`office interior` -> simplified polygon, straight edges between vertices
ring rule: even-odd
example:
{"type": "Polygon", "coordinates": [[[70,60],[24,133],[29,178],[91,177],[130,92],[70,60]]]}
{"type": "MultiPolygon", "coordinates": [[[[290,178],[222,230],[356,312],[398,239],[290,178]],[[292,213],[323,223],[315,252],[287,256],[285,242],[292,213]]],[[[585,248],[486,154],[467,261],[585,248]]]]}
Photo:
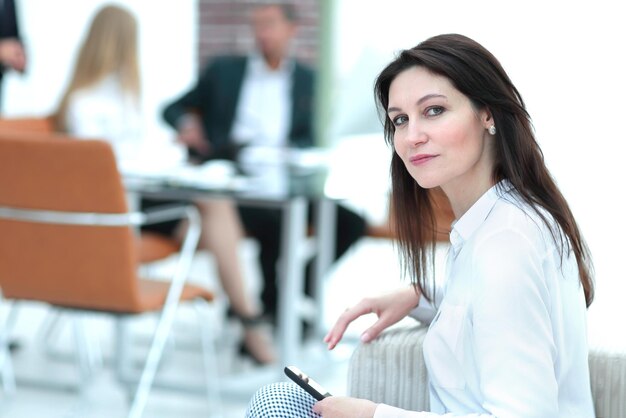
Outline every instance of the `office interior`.
{"type": "MultiPolygon", "coordinates": [[[[486,46],[501,61],[526,102],[545,160],[571,207],[593,255],[597,294],[589,313],[589,338],[614,340],[626,347],[623,329],[625,284],[620,239],[626,235],[626,224],[619,219],[624,200],[626,137],[620,123],[626,113],[626,62],[623,58],[624,13],[618,4],[607,0],[580,2],[533,0],[515,4],[490,0],[435,2],[396,0],[365,2],[357,0],[310,0],[300,5],[307,13],[307,30],[299,34],[294,50],[316,69],[318,80],[317,145],[333,151],[341,190],[351,189],[345,203],[364,215],[373,226],[385,223],[388,212],[388,164],[391,151],[384,142],[379,115],[374,107],[373,81],[377,73],[398,51],[436,34],[456,32],[472,37],[486,46]]],[[[139,18],[143,114],[148,158],[152,166],[172,167],[187,158],[184,149],[173,141],[173,132],[159,116],[164,104],[192,86],[205,62],[222,47],[241,53],[252,45],[244,24],[222,33],[203,26],[207,11],[255,5],[262,1],[222,1],[200,0],[165,1],[119,0],[139,18]],[[207,36],[233,36],[207,49],[207,36]]],[[[72,351],[72,335],[64,328],[55,344],[42,350],[39,329],[50,317],[50,308],[39,303],[21,303],[14,333],[21,346],[14,365],[16,375],[26,377],[11,396],[0,391],[0,417],[52,416],[65,417],[99,417],[126,416],[128,395],[110,375],[107,355],[113,332],[110,321],[97,316],[88,319],[103,346],[104,362],[96,379],[80,389],[63,389],[63,382],[80,381],[72,351]],[[31,382],[41,377],[51,385],[31,382]]],[[[29,60],[26,74],[4,74],[2,117],[44,117],[54,108],[65,85],[77,49],[92,14],[107,1],[101,0],[70,1],[18,0],[20,25],[29,60]]],[[[344,309],[369,294],[390,290],[407,283],[399,266],[392,239],[365,237],[327,273],[323,297],[326,308],[320,321],[327,329],[344,309]]],[[[256,386],[280,376],[260,373],[256,381],[257,367],[236,357],[237,331],[221,314],[219,289],[215,317],[222,342],[219,348],[224,373],[239,373],[242,384],[223,396],[220,414],[225,417],[242,417],[256,386]]],[[[374,321],[373,317],[360,320],[351,328],[347,341],[331,354],[320,340],[308,340],[300,352],[302,363],[319,373],[318,381],[336,393],[348,393],[346,376],[352,351],[357,347],[359,333],[374,321]]],[[[202,394],[155,388],[150,393],[145,417],[212,416],[214,409],[202,394]]],[[[184,380],[202,379],[195,362],[201,361],[194,335],[198,332],[192,313],[182,307],[176,320],[177,330],[190,347],[170,347],[164,370],[184,380]]],[[[241,245],[247,276],[255,289],[259,286],[256,243],[248,239],[241,245]]],[[[217,286],[209,253],[198,253],[193,267],[196,277],[206,277],[206,286],[217,286]]],[[[153,325],[153,318],[143,318],[135,327],[141,341],[143,328],[153,325]]],[[[168,271],[172,265],[166,261],[148,267],[168,271]]]]}

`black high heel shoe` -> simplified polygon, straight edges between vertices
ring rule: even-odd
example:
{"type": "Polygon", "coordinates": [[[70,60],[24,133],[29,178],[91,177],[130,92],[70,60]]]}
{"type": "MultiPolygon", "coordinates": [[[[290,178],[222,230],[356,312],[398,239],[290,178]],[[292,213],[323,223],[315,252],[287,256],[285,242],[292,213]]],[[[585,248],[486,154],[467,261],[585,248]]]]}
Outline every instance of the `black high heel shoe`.
{"type": "Polygon", "coordinates": [[[244,340],[241,340],[238,346],[238,353],[240,356],[249,358],[256,366],[261,366],[273,363],[271,362],[267,362],[259,358],[253,353],[249,350],[244,340]]]}
{"type": "MultiPolygon", "coordinates": [[[[244,329],[244,333],[252,331],[257,331],[261,332],[263,327],[268,326],[268,321],[261,315],[251,317],[249,316],[242,316],[229,307],[226,316],[234,318],[240,322],[244,329]]],[[[246,342],[246,338],[245,334],[238,347],[238,353],[243,356],[250,358],[254,364],[259,366],[271,364],[276,361],[275,357],[268,360],[260,357],[252,350],[251,350],[246,342]]],[[[265,343],[269,346],[267,351],[273,351],[271,335],[268,335],[265,343]]],[[[263,334],[259,334],[259,337],[264,338],[263,334]]]]}

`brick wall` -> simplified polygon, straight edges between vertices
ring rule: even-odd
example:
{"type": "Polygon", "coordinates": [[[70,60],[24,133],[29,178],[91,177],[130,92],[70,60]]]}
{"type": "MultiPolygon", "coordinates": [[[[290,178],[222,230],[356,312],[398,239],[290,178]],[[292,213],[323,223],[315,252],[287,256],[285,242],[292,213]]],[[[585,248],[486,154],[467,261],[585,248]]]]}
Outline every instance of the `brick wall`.
{"type": "MultiPolygon", "coordinates": [[[[199,64],[201,68],[211,56],[227,53],[248,53],[253,47],[254,43],[249,25],[249,15],[252,7],[269,2],[262,0],[198,0],[199,10],[199,42],[198,49],[199,64]]],[[[318,25],[320,9],[319,2],[322,0],[288,0],[296,7],[298,30],[293,46],[293,50],[296,57],[314,66],[318,51],[318,25]]]]}

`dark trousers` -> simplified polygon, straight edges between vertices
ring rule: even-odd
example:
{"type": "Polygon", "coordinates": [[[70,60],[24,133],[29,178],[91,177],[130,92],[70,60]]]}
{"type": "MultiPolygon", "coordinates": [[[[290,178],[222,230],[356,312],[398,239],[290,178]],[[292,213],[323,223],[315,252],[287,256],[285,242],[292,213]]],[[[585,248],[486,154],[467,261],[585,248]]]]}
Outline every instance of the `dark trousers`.
{"type": "MultiPolygon", "coordinates": [[[[275,318],[276,314],[279,289],[277,285],[277,263],[280,253],[281,223],[281,210],[273,208],[264,208],[240,206],[239,210],[242,222],[247,233],[258,241],[260,245],[260,263],[263,275],[264,285],[261,296],[264,307],[264,313],[270,317],[275,318]]],[[[351,245],[364,235],[366,224],[364,218],[352,211],[338,204],[337,211],[336,242],[335,260],[342,256],[351,245]]],[[[311,279],[311,262],[306,269],[307,284],[306,289],[309,294],[312,286],[311,279]]],[[[315,204],[309,203],[308,213],[309,217],[309,225],[313,224],[315,204]]]]}

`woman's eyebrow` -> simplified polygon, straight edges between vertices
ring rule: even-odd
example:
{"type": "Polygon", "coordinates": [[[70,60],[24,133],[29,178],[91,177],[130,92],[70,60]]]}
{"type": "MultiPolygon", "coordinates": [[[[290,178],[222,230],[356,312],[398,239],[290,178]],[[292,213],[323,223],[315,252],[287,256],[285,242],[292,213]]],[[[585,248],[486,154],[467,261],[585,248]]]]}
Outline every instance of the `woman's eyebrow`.
{"type": "Polygon", "coordinates": [[[416,104],[419,105],[428,100],[434,98],[442,98],[447,99],[447,97],[445,95],[441,94],[428,94],[424,96],[417,101],[416,104]]]}
{"type": "MultiPolygon", "coordinates": [[[[416,103],[416,105],[420,105],[424,102],[430,99],[435,98],[442,98],[446,99],[448,98],[444,95],[440,94],[427,94],[419,99],[416,103]]],[[[387,113],[396,112],[401,111],[401,109],[397,107],[390,107],[387,109],[387,113]]]]}

